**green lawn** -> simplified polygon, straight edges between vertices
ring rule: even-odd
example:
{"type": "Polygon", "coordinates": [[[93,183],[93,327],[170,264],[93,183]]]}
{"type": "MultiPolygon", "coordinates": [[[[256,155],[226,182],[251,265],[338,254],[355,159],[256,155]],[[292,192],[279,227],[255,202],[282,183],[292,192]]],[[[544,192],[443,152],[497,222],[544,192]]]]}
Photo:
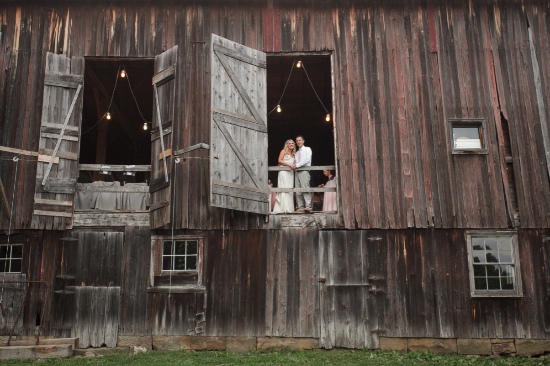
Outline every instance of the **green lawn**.
{"type": "Polygon", "coordinates": [[[289,351],[255,352],[241,354],[226,352],[213,352],[203,351],[199,352],[187,351],[170,352],[166,351],[151,351],[134,356],[116,355],[109,355],[92,358],[55,359],[32,361],[13,360],[0,362],[3,365],[48,365],[63,366],[98,365],[134,365],[141,366],[184,365],[397,365],[401,366],[440,365],[550,365],[550,357],[540,358],[504,357],[496,359],[491,359],[481,356],[473,356],[437,355],[425,353],[401,353],[389,351],[349,350],[334,350],[330,351],[318,350],[310,351],[289,351]]]}

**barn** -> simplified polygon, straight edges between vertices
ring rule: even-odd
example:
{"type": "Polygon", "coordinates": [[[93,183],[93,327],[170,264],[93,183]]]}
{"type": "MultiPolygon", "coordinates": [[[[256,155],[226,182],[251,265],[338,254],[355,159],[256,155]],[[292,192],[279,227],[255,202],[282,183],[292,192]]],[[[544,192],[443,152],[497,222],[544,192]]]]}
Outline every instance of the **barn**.
{"type": "Polygon", "coordinates": [[[0,330],[7,343],[18,337],[79,338],[80,348],[138,345],[150,348],[233,349],[237,347],[353,348],[417,350],[468,353],[473,341],[485,353],[550,353],[550,67],[550,4],[541,0],[315,0],[157,0],[5,0],[0,6],[0,330]],[[300,135],[313,152],[311,188],[279,187],[277,157],[285,141],[300,135]],[[318,203],[325,194],[337,195],[337,210],[273,214],[271,202],[284,192],[311,192],[318,203]],[[324,187],[323,169],[335,171],[335,187],[324,187]]]}

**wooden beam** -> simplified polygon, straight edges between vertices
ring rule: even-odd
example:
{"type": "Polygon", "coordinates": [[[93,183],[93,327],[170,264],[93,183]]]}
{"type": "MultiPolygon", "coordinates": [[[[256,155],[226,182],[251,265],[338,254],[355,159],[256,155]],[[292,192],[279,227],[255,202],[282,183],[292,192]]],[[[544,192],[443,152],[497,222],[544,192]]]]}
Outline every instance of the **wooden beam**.
{"type": "Polygon", "coordinates": [[[79,171],[93,171],[126,172],[147,172],[151,171],[151,165],[116,165],[94,164],[79,164],[79,171]]]}
{"type": "Polygon", "coordinates": [[[173,64],[165,69],[153,76],[152,81],[152,85],[157,86],[161,85],[171,80],[175,77],[175,68],[173,64]]]}
{"type": "Polygon", "coordinates": [[[547,174],[550,176],[550,138],[546,118],[545,99],[543,95],[541,76],[539,65],[535,49],[531,27],[528,27],[528,35],[530,47],[532,66],[534,77],[534,81],[536,93],[542,137],[545,154],[547,170],[547,174]]]}
{"type": "MultiPolygon", "coordinates": [[[[159,129],[160,137],[159,135],[161,146],[161,151],[166,151],[165,149],[163,135],[162,122],[160,109],[158,93],[157,86],[158,85],[154,84],[154,89],[156,106],[157,116],[157,123],[159,127],[159,129]]],[[[166,182],[169,182],[168,171],[167,169],[166,158],[164,155],[163,157],[164,173],[166,182]]]]}
{"type": "MultiPolygon", "coordinates": [[[[331,166],[304,166],[299,168],[298,171],[310,171],[329,170],[335,170],[335,166],[333,165],[329,165],[331,166]]],[[[268,171],[288,171],[292,170],[289,167],[285,166],[270,166],[272,167],[268,167],[268,171]]]]}
{"type": "Polygon", "coordinates": [[[3,204],[8,217],[9,220],[11,217],[11,211],[8,202],[6,194],[2,180],[0,179],[0,191],[3,204]]]}
{"type": "Polygon", "coordinates": [[[0,151],[8,152],[11,153],[19,155],[33,156],[37,156],[36,157],[40,154],[38,152],[30,151],[14,148],[12,148],[4,146],[0,146],[0,151]]]}
{"type": "Polygon", "coordinates": [[[171,149],[167,149],[167,150],[163,152],[165,153],[159,153],[159,157],[158,158],[159,160],[164,159],[167,157],[171,157],[172,155],[172,151],[171,149]]]}
{"type": "Polygon", "coordinates": [[[76,192],[114,192],[121,193],[119,192],[132,193],[149,193],[149,186],[144,185],[142,186],[111,186],[113,187],[106,186],[97,186],[90,183],[88,184],[81,184],[76,187],[76,192]]]}
{"type": "Polygon", "coordinates": [[[208,144],[204,143],[200,143],[176,151],[172,154],[175,156],[178,156],[195,150],[202,149],[206,149],[208,150],[210,148],[208,144]]]}

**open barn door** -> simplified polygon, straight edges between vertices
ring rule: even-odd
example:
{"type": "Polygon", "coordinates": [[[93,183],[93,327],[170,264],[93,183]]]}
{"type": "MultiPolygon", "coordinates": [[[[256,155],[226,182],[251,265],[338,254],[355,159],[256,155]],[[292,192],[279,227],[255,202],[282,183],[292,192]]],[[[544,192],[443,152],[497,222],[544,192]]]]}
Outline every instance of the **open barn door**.
{"type": "Polygon", "coordinates": [[[178,45],[155,57],[154,74],[152,82],[154,91],[153,114],[153,128],[151,136],[151,171],[150,194],[150,222],[151,228],[158,228],[170,223],[170,176],[172,161],[172,128],[175,114],[176,98],[176,68],[178,45]]]}
{"type": "Polygon", "coordinates": [[[57,230],[62,230],[71,226],[73,209],[73,202],[78,172],[78,160],[82,106],[84,59],[75,57],[71,58],[51,53],[47,53],[42,112],[38,161],[32,222],[30,226],[34,229],[47,228],[57,230]]]}
{"type": "Polygon", "coordinates": [[[211,65],[212,80],[211,89],[211,153],[210,158],[211,180],[210,202],[212,206],[262,214],[268,214],[268,182],[266,104],[266,54],[212,34],[211,65]]]}

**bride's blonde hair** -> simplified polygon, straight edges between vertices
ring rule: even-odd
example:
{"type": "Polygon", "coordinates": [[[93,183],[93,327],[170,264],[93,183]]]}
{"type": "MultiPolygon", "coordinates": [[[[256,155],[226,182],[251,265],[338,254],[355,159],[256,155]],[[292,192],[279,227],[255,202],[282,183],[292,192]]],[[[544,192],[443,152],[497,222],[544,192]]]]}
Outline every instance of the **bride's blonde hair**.
{"type": "Polygon", "coordinates": [[[295,146],[294,149],[290,150],[288,146],[289,143],[293,143],[295,142],[291,139],[290,139],[286,141],[285,140],[284,148],[285,154],[290,154],[288,155],[294,156],[296,149],[295,151],[295,146]]]}

